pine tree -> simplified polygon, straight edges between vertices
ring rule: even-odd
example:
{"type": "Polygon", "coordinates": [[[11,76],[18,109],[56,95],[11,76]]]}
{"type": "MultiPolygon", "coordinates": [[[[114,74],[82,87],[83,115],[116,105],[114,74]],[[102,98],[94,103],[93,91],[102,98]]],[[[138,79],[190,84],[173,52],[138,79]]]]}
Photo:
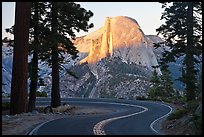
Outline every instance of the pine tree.
{"type": "Polygon", "coordinates": [[[31,8],[31,3],[29,2],[16,2],[15,20],[14,37],[14,48],[13,61],[12,74],[11,89],[11,93],[10,104],[11,102],[10,109],[10,113],[11,115],[18,114],[23,112],[27,112],[27,100],[28,90],[27,86],[28,66],[28,49],[29,29],[30,22],[31,8]]]}
{"type": "Polygon", "coordinates": [[[34,2],[32,3],[31,16],[31,29],[30,33],[31,35],[31,39],[34,38],[30,47],[30,52],[33,53],[33,57],[29,65],[30,70],[29,68],[30,84],[30,90],[28,107],[28,111],[31,112],[32,112],[33,109],[35,109],[36,95],[38,79],[38,58],[40,42],[43,36],[41,31],[43,28],[45,24],[42,22],[43,20],[42,18],[44,14],[45,16],[46,3],[42,2],[34,2]]]}
{"type": "Polygon", "coordinates": [[[89,18],[93,16],[93,14],[91,11],[87,11],[83,8],[81,8],[79,4],[76,4],[72,2],[49,2],[48,7],[50,8],[50,12],[46,15],[45,19],[47,26],[46,25],[47,31],[47,35],[44,42],[44,45],[49,45],[48,48],[48,52],[42,55],[52,64],[52,83],[51,102],[51,106],[54,107],[60,106],[61,102],[60,99],[59,78],[59,69],[61,64],[63,63],[64,59],[62,52],[67,53],[72,55],[73,59],[77,57],[77,54],[78,50],[74,47],[72,42],[70,40],[66,35],[72,36],[70,37],[75,39],[75,35],[74,31],[75,29],[78,33],[80,30],[87,31],[88,31],[89,28],[93,27],[93,24],[88,24],[89,18]],[[51,58],[46,58],[49,57],[49,56],[51,52],[51,58]]]}
{"type": "Polygon", "coordinates": [[[160,77],[161,81],[161,88],[164,95],[164,98],[169,99],[167,100],[172,100],[175,95],[176,97],[173,87],[173,82],[171,77],[171,73],[169,69],[167,64],[162,64],[161,70],[162,74],[160,77]]]}
{"type": "MultiPolygon", "coordinates": [[[[92,23],[88,24],[89,19],[94,15],[91,11],[87,11],[78,4],[71,2],[33,2],[30,31],[30,43],[32,43],[30,46],[30,53],[33,53],[33,58],[29,66],[30,77],[31,81],[30,85],[29,106],[29,111],[32,111],[35,107],[36,92],[37,86],[38,74],[38,58],[42,60],[47,62],[52,68],[52,90],[51,97],[52,95],[51,103],[52,107],[56,107],[60,105],[59,73],[60,69],[65,69],[67,73],[68,73],[77,78],[77,77],[62,65],[67,62],[64,61],[66,54],[71,54],[74,60],[77,56],[77,52],[76,48],[67,36],[68,34],[73,40],[75,37],[74,29],[78,32],[81,30],[86,31],[94,25],[92,23]]],[[[13,33],[13,26],[5,31],[13,33]]]]}
{"type": "Polygon", "coordinates": [[[161,82],[160,78],[157,73],[156,70],[156,68],[154,68],[154,72],[153,70],[150,82],[150,87],[148,92],[148,96],[150,99],[154,99],[158,100],[161,99],[162,95],[163,97],[163,94],[161,86],[161,82]]]}
{"type": "MultiPolygon", "coordinates": [[[[42,44],[42,42],[45,38],[46,33],[45,22],[44,22],[42,17],[45,15],[46,9],[46,2],[32,2],[31,13],[30,29],[29,36],[29,44],[30,42],[29,49],[29,55],[33,55],[33,58],[32,58],[30,63],[28,63],[30,81],[30,92],[29,97],[28,110],[29,112],[35,109],[36,92],[37,88],[38,78],[38,69],[39,71],[38,64],[38,57],[40,53],[46,52],[47,49],[41,46],[42,44]]],[[[14,25],[10,28],[5,29],[7,33],[14,34],[14,25]]],[[[13,40],[10,40],[7,42],[12,43],[13,40]]]]}
{"type": "MultiPolygon", "coordinates": [[[[196,99],[195,98],[195,91],[197,90],[196,81],[197,69],[196,71],[195,64],[200,62],[197,57],[201,55],[202,51],[202,22],[201,17],[202,13],[201,2],[173,2],[173,6],[167,6],[167,3],[164,3],[162,7],[166,9],[165,10],[162,15],[161,19],[163,19],[167,21],[157,29],[158,33],[163,35],[165,39],[165,43],[170,49],[171,50],[165,52],[163,57],[165,62],[175,62],[177,58],[181,57],[182,56],[184,57],[183,66],[184,69],[181,80],[186,86],[185,90],[186,92],[186,97],[188,101],[196,99]]],[[[159,44],[156,46],[160,46],[159,44]]]]}

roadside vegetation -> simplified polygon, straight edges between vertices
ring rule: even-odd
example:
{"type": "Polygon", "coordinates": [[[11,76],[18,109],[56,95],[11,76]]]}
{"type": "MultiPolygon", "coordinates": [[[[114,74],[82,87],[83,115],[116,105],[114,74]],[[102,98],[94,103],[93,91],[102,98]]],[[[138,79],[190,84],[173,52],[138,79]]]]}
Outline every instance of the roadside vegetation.
{"type": "Polygon", "coordinates": [[[37,91],[36,94],[37,97],[48,97],[47,93],[45,91],[41,92],[37,91]]]}
{"type": "Polygon", "coordinates": [[[185,93],[181,94],[183,92],[179,91],[178,91],[173,88],[169,89],[171,88],[173,83],[171,81],[171,75],[169,75],[165,77],[161,75],[160,76],[154,71],[151,78],[151,82],[150,87],[148,92],[148,96],[147,98],[143,97],[138,97],[137,99],[143,100],[147,100],[160,101],[168,104],[173,107],[173,111],[167,118],[165,122],[166,123],[163,128],[167,131],[169,130],[172,132],[168,134],[184,134],[201,135],[202,133],[202,85],[201,72],[196,84],[198,85],[198,89],[195,93],[195,99],[193,100],[187,100],[187,97],[185,93]],[[169,84],[169,86],[165,88],[165,84],[166,85],[169,84]],[[162,79],[167,82],[162,82],[162,79]],[[166,80],[168,79],[169,81],[166,80]]]}
{"type": "Polygon", "coordinates": [[[165,102],[172,103],[172,106],[180,106],[176,109],[168,117],[166,122],[167,124],[167,130],[172,130],[171,134],[183,134],[202,135],[202,67],[197,67],[202,65],[202,11],[201,2],[175,2],[168,4],[171,2],[165,2],[161,4],[163,9],[164,7],[164,11],[160,19],[165,21],[156,31],[163,36],[164,42],[160,43],[155,43],[155,48],[167,46],[170,50],[165,50],[160,61],[158,66],[154,66],[155,70],[152,75],[150,89],[149,87],[148,98],[154,100],[161,100],[165,102]],[[181,95],[172,88],[172,81],[171,75],[168,69],[169,68],[168,63],[174,62],[181,57],[185,58],[181,63],[182,66],[180,71],[182,75],[177,80],[181,81],[185,88],[181,95]],[[157,67],[161,69],[163,75],[158,75],[156,71],[157,67]]]}
{"type": "Polygon", "coordinates": [[[2,102],[2,110],[9,110],[10,108],[10,102],[2,102]]]}

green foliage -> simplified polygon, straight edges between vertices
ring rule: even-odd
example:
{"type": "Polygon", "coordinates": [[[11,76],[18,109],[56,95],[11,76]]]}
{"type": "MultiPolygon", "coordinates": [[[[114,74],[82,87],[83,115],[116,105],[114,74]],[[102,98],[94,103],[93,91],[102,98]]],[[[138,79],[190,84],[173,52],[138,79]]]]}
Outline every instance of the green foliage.
{"type": "Polygon", "coordinates": [[[92,25],[94,24],[88,24],[89,19],[93,16],[93,14],[90,10],[88,11],[81,7],[80,8],[80,4],[77,4],[73,2],[47,2],[47,6],[46,10],[50,10],[50,12],[46,12],[44,22],[46,22],[46,24],[43,29],[45,38],[44,36],[41,47],[47,49],[47,52],[41,53],[40,58],[47,61],[50,66],[51,64],[51,60],[50,56],[51,56],[52,47],[58,45],[58,53],[59,63],[65,63],[67,62],[64,62],[65,54],[71,54],[74,60],[77,56],[78,51],[71,41],[67,36],[68,35],[73,39],[75,39],[75,31],[79,32],[80,30],[87,31],[94,26],[92,25]]]}
{"type": "Polygon", "coordinates": [[[144,96],[137,96],[136,99],[139,100],[146,100],[148,99],[144,96]]]}
{"type": "Polygon", "coordinates": [[[195,115],[193,119],[193,121],[195,125],[195,130],[194,131],[196,135],[202,135],[202,115],[195,115]]]}
{"type": "Polygon", "coordinates": [[[192,101],[188,101],[187,104],[187,108],[189,112],[194,112],[198,106],[199,105],[197,101],[195,100],[190,100],[192,101]]]}
{"type": "Polygon", "coordinates": [[[171,98],[167,97],[161,97],[161,100],[166,103],[172,103],[173,100],[171,98]]]}
{"type": "Polygon", "coordinates": [[[163,93],[161,87],[161,82],[159,77],[156,71],[156,69],[154,69],[150,82],[151,82],[150,87],[148,93],[148,98],[151,99],[156,100],[160,100],[161,98],[162,95],[163,97],[163,93]]]}
{"type": "Polygon", "coordinates": [[[170,114],[167,119],[170,120],[179,119],[184,116],[188,113],[188,110],[186,109],[183,109],[179,110],[170,114]]]}
{"type": "Polygon", "coordinates": [[[2,110],[6,110],[10,109],[10,102],[2,102],[2,110]]]}
{"type": "MultiPolygon", "coordinates": [[[[190,130],[192,131],[192,134],[198,135],[202,135],[202,112],[196,113],[195,112],[198,107],[199,103],[195,100],[191,100],[193,101],[189,101],[186,103],[185,104],[186,107],[184,109],[178,110],[177,111],[170,114],[167,119],[170,120],[179,119],[183,117],[188,116],[189,123],[192,123],[188,125],[184,125],[188,127],[190,126],[190,130]],[[190,116],[192,117],[189,117],[190,116]]],[[[183,99],[183,102],[186,102],[186,97],[184,97],[180,99],[183,99]]]]}
{"type": "Polygon", "coordinates": [[[151,80],[149,81],[152,82],[153,86],[159,86],[161,82],[159,77],[156,71],[156,69],[154,69],[151,80]]]}
{"type": "Polygon", "coordinates": [[[181,103],[185,103],[187,101],[186,96],[182,96],[184,97],[181,97],[177,100],[181,103]]]}
{"type": "Polygon", "coordinates": [[[47,93],[45,91],[41,92],[37,91],[36,94],[37,97],[47,97],[47,93]]]}
{"type": "Polygon", "coordinates": [[[172,81],[170,72],[167,65],[163,63],[161,66],[162,75],[158,76],[156,70],[154,70],[150,81],[152,83],[150,89],[149,87],[148,98],[149,99],[161,101],[168,102],[168,103],[173,102],[178,98],[178,96],[175,92],[173,88],[173,83],[172,81]]]}
{"type": "MultiPolygon", "coordinates": [[[[162,62],[168,63],[169,62],[175,62],[178,57],[184,56],[183,68],[182,72],[182,76],[180,79],[186,86],[186,94],[187,100],[194,100],[195,98],[195,92],[197,89],[196,81],[197,69],[195,68],[195,64],[200,63],[200,62],[197,57],[199,57],[202,53],[202,6],[201,8],[202,3],[200,2],[174,2],[171,6],[165,2],[162,6],[162,8],[165,8],[164,12],[162,13],[161,20],[165,20],[165,23],[160,26],[157,30],[158,34],[162,34],[165,40],[165,44],[172,50],[170,51],[166,51],[163,55],[162,62]]],[[[159,47],[162,46],[161,43],[155,45],[155,47],[159,47]]]]}
{"type": "MultiPolygon", "coordinates": [[[[94,26],[92,25],[94,24],[88,24],[89,19],[94,15],[91,11],[84,10],[86,9],[80,7],[80,4],[77,4],[73,2],[47,2],[47,7],[46,9],[47,11],[44,17],[45,26],[44,27],[44,32],[45,36],[43,37],[43,41],[41,42],[42,46],[39,46],[48,49],[40,55],[40,58],[45,61],[48,62],[48,65],[52,65],[52,86],[51,101],[51,105],[52,107],[56,107],[60,105],[60,100],[59,71],[61,70],[58,68],[64,66],[59,64],[64,64],[66,63],[65,58],[69,53],[72,57],[72,59],[76,59],[78,51],[71,41],[67,36],[68,35],[73,39],[75,39],[75,31],[79,32],[80,30],[87,31],[94,26]]],[[[72,73],[69,73],[73,76],[76,76],[72,73]]]]}
{"type": "MultiPolygon", "coordinates": [[[[189,113],[193,114],[198,106],[198,102],[194,100],[195,101],[188,101],[186,104],[186,108],[184,109],[182,109],[172,113],[173,114],[170,114],[168,118],[169,120],[178,119],[184,116],[184,115],[191,114],[189,113]]],[[[186,102],[186,99],[183,101],[186,102]]]]}
{"type": "Polygon", "coordinates": [[[173,87],[173,83],[170,71],[169,70],[167,64],[164,68],[164,66],[161,68],[162,74],[160,77],[161,81],[161,86],[165,96],[166,97],[169,99],[173,99],[176,95],[174,90],[173,87]]]}

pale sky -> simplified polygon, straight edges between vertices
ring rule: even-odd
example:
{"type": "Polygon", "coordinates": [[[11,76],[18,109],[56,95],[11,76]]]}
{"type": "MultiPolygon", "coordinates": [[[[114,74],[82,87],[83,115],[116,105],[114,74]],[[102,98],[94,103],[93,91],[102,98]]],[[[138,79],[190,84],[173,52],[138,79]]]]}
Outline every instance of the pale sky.
{"type": "MultiPolygon", "coordinates": [[[[160,7],[163,5],[157,2],[75,2],[80,4],[81,6],[87,10],[91,10],[94,14],[94,15],[90,20],[91,23],[94,23],[94,28],[90,29],[89,29],[88,33],[86,33],[82,31],[79,32],[81,33],[76,33],[76,36],[80,36],[85,35],[98,29],[104,25],[105,18],[108,17],[123,16],[127,16],[132,18],[136,20],[145,34],[148,35],[152,34],[153,35],[157,35],[156,30],[160,25],[161,27],[162,21],[160,20],[163,10],[165,10],[160,7]]],[[[5,28],[8,28],[14,25],[15,11],[15,2],[2,2],[2,38],[7,37],[5,36],[12,38],[10,34],[5,33],[5,28]]]]}

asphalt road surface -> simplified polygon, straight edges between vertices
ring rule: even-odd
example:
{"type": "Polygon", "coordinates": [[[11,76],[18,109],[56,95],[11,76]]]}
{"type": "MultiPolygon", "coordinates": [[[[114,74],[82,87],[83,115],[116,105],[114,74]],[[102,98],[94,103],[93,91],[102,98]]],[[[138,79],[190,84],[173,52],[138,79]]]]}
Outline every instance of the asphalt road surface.
{"type": "MultiPolygon", "coordinates": [[[[146,101],[133,100],[115,99],[102,99],[80,98],[62,98],[61,102],[76,106],[83,106],[94,107],[100,109],[107,108],[113,110],[108,113],[102,114],[75,115],[69,115],[65,118],[50,121],[43,123],[39,125],[28,134],[32,135],[156,135],[161,134],[159,130],[159,120],[171,113],[172,109],[171,107],[167,105],[160,102],[146,101]]],[[[50,105],[50,98],[37,98],[37,105],[50,105]]]]}

